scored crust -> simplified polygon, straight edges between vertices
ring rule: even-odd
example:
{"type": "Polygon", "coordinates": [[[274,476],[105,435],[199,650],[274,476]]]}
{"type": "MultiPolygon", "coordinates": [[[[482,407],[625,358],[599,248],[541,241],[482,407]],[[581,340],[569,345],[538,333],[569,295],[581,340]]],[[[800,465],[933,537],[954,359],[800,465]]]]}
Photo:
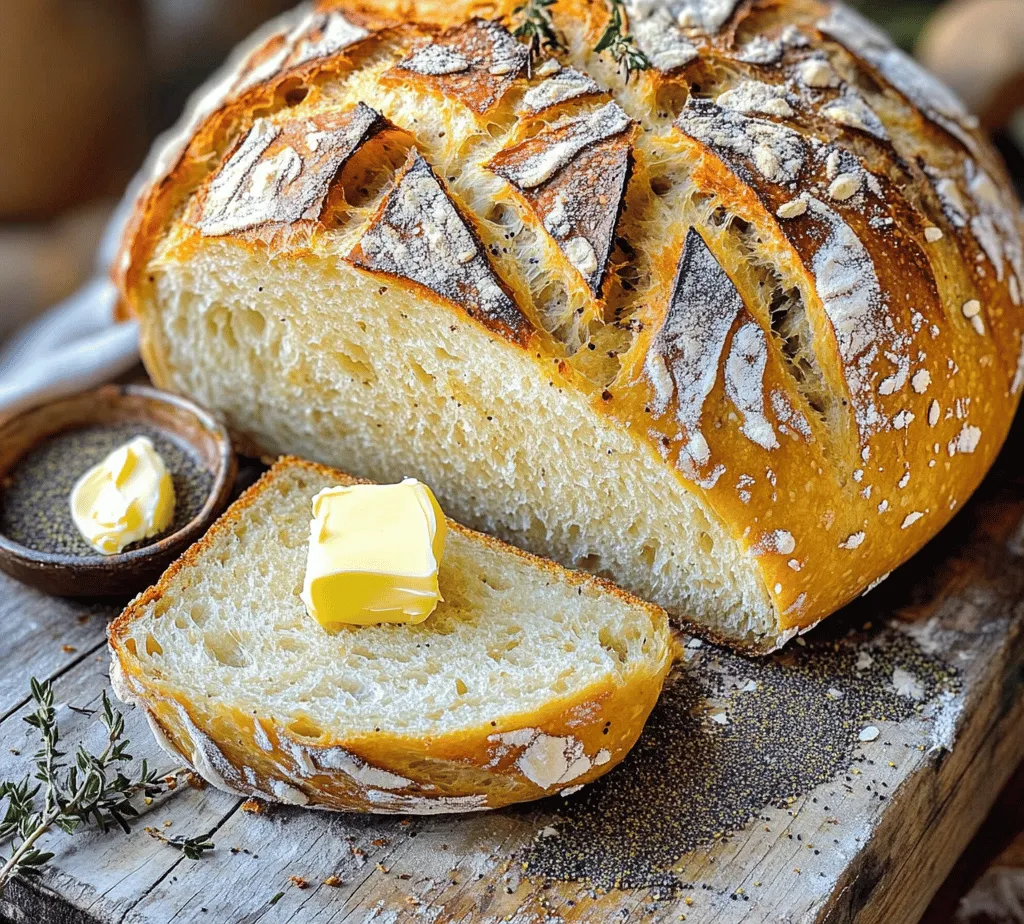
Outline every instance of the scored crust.
{"type": "MultiPolygon", "coordinates": [[[[470,263],[488,261],[501,302],[498,323],[448,289],[354,258],[359,270],[422,294],[423,303],[462,321],[468,313],[554,385],[583,394],[593,411],[669,468],[754,562],[777,625],[762,639],[724,639],[759,651],[776,647],[877,583],[946,524],[978,484],[1003,442],[1024,384],[1021,224],[1019,207],[1000,159],[956,98],[851,9],[817,0],[748,4],[724,0],[633,0],[627,4],[629,27],[654,67],[625,81],[605,56],[589,53],[605,28],[606,6],[593,0],[559,0],[549,9],[574,51],[560,54],[562,85],[542,62],[531,67],[498,22],[512,23],[514,5],[416,0],[395,13],[391,3],[321,2],[275,25],[233,65],[163,150],[136,210],[116,274],[126,310],[141,316],[143,357],[159,385],[182,388],[170,364],[151,263],[185,261],[203,237],[186,210],[257,118],[284,121],[333,112],[362,75],[376,74],[382,115],[404,131],[468,234],[480,237],[470,263]],[[520,264],[459,175],[502,178],[498,194],[544,247],[538,270],[520,264]],[[624,113],[629,129],[587,137],[578,149],[562,142],[609,105],[624,113]],[[554,324],[545,312],[551,282],[569,290],[565,311],[554,324]],[[428,137],[412,113],[442,112],[447,138],[428,137]],[[312,36],[324,54],[305,53],[312,36]]],[[[331,255],[330,229],[268,223],[260,236],[233,239],[246,253],[272,246],[298,254],[331,255]]],[[[398,165],[380,196],[378,218],[409,168],[398,165]]],[[[451,253],[447,276],[458,278],[460,253],[451,253]]]]}
{"type": "Polygon", "coordinates": [[[449,528],[505,555],[512,555],[573,585],[589,586],[648,613],[654,625],[664,631],[659,657],[636,664],[623,684],[597,683],[573,696],[550,700],[541,708],[468,729],[422,737],[370,731],[352,739],[338,739],[327,730],[312,738],[224,702],[192,702],[160,671],[148,672],[127,644],[133,623],[162,601],[173,607],[172,593],[178,576],[203,567],[204,557],[220,533],[245,520],[247,508],[279,478],[298,467],[341,484],[367,483],[330,468],[294,458],[282,458],[235,502],[197,543],[168,568],[158,583],[138,596],[108,627],[111,684],[119,699],[143,709],[157,742],[174,757],[183,759],[210,784],[239,795],[318,808],[382,813],[427,814],[491,809],[578,788],[615,767],[633,747],[661,690],[677,642],[669,637],[665,612],[632,597],[601,578],[574,573],[449,520],[449,528]]]}

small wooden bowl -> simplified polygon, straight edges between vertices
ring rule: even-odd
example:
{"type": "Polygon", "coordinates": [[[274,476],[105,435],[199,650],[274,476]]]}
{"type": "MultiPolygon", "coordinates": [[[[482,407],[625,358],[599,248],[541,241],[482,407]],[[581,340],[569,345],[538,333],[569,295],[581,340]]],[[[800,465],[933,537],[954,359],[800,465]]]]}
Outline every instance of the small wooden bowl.
{"type": "Polygon", "coordinates": [[[235,481],[237,463],[227,429],[208,412],[186,399],[143,385],[108,385],[87,393],[63,399],[23,413],[0,425],[0,482],[24,456],[48,438],[67,431],[92,426],[110,426],[134,422],[146,424],[191,447],[198,463],[213,476],[211,489],[199,513],[180,529],[143,547],[108,556],[86,556],[42,551],[26,547],[0,532],[0,569],[22,582],[50,594],[71,597],[127,597],[151,585],[174,559],[203,535],[226,506],[235,481]]]}

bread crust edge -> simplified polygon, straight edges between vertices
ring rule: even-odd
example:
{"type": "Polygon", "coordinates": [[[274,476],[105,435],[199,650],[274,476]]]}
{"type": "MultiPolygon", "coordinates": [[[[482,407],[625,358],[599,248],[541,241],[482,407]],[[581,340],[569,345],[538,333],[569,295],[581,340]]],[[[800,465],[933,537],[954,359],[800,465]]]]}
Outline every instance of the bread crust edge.
{"type": "Polygon", "coordinates": [[[621,684],[601,680],[580,693],[547,702],[541,708],[477,727],[434,736],[406,736],[384,731],[341,740],[325,732],[313,739],[268,718],[251,715],[224,703],[191,703],[167,681],[150,678],[125,644],[128,629],[147,606],[161,600],[177,574],[197,562],[218,533],[232,526],[278,474],[296,465],[346,484],[368,483],[319,464],[284,456],[234,503],[204,537],[187,550],[154,585],[135,598],[107,628],[111,683],[119,700],[142,708],[159,745],[215,787],[243,797],[330,810],[395,814],[431,814],[494,809],[579,788],[614,768],[635,744],[658,697],[679,647],[664,610],[631,596],[604,579],[566,569],[491,537],[449,521],[449,527],[492,549],[510,553],[547,572],[569,580],[571,586],[589,585],[647,613],[661,637],[656,658],[637,663],[621,684]],[[558,773],[561,764],[556,757],[553,769],[527,757],[533,745],[559,748],[548,739],[562,739],[566,761],[584,759],[558,773]]]}

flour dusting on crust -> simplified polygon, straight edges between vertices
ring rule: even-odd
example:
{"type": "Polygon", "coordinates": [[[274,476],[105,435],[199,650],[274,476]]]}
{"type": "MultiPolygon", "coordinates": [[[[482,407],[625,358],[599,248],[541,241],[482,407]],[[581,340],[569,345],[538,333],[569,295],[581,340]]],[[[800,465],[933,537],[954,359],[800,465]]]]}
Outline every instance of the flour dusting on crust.
{"type": "Polygon", "coordinates": [[[366,792],[366,797],[374,812],[385,814],[400,814],[429,815],[489,810],[486,795],[454,796],[437,796],[431,797],[382,791],[371,789],[366,792]]]}
{"type": "Polygon", "coordinates": [[[818,30],[834,39],[875,68],[895,89],[919,108],[924,115],[958,139],[972,152],[977,153],[979,146],[970,131],[978,126],[977,119],[969,114],[956,95],[906,53],[895,47],[887,36],[873,24],[851,8],[841,3],[835,3],[828,16],[817,22],[818,30]]]}
{"type": "Polygon", "coordinates": [[[283,34],[278,47],[268,54],[251,58],[232,90],[235,95],[272,79],[284,71],[317,60],[328,58],[368,37],[370,33],[364,28],[351,22],[339,11],[325,13],[310,11],[297,22],[291,30],[283,34]]]}
{"type": "Polygon", "coordinates": [[[690,96],[674,124],[679,130],[718,153],[727,152],[748,159],[762,176],[774,183],[791,183],[797,179],[804,165],[807,154],[807,144],[799,133],[785,126],[769,121],[750,117],[741,113],[724,109],[710,100],[690,96]]]}
{"type": "Polygon", "coordinates": [[[468,70],[471,66],[471,60],[454,48],[434,43],[431,43],[417,50],[401,62],[399,68],[428,76],[440,76],[461,73],[468,70]]]}
{"type": "Polygon", "coordinates": [[[523,109],[536,113],[568,101],[602,93],[601,88],[591,77],[571,67],[561,69],[561,70],[538,85],[527,91],[523,98],[523,109]]]}
{"type": "Polygon", "coordinates": [[[361,103],[339,114],[320,115],[278,124],[259,118],[239,146],[210,181],[197,224],[203,234],[210,236],[231,234],[267,224],[288,224],[301,220],[319,218],[331,184],[343,165],[363,143],[387,124],[375,110],[361,103]]]}
{"type": "Polygon", "coordinates": [[[622,124],[620,112],[601,110],[591,116],[566,122],[501,152],[490,161],[488,168],[507,179],[517,187],[570,263],[584,277],[593,295],[600,295],[630,170],[631,140],[624,131],[612,131],[622,124]],[[542,174],[548,178],[539,184],[533,181],[542,174]]]}
{"type": "Polygon", "coordinates": [[[685,66],[699,57],[698,47],[686,37],[675,21],[669,9],[659,5],[646,12],[640,12],[638,4],[633,4],[629,15],[631,32],[638,46],[656,70],[667,73],[685,66]]]}
{"type": "Polygon", "coordinates": [[[406,278],[422,285],[486,323],[493,322],[513,331],[521,329],[526,322],[518,308],[499,282],[476,237],[460,214],[431,168],[415,149],[396,180],[396,184],[349,257],[357,266],[406,278]]]}
{"type": "Polygon", "coordinates": [[[695,463],[702,465],[710,460],[709,448],[700,428],[704,402],[715,384],[729,331],[744,309],[742,297],[695,228],[688,230],[664,320],[649,349],[645,370],[655,384],[658,413],[665,413],[670,395],[674,393],[677,399],[677,418],[685,431],[686,449],[695,463]]]}
{"type": "Polygon", "coordinates": [[[879,117],[858,92],[851,88],[845,88],[839,97],[822,108],[821,114],[835,123],[865,132],[881,140],[888,140],[888,133],[879,117]]]}
{"type": "Polygon", "coordinates": [[[592,766],[592,762],[585,753],[582,742],[571,736],[562,737],[539,733],[529,744],[518,758],[516,765],[524,776],[543,789],[547,790],[557,785],[571,782],[589,771],[592,766]]]}
{"type": "Polygon", "coordinates": [[[413,785],[412,781],[399,775],[368,764],[343,747],[337,746],[326,748],[314,748],[310,750],[314,763],[322,769],[341,771],[363,786],[389,790],[406,788],[413,785]]]}
{"type": "Polygon", "coordinates": [[[682,28],[691,29],[712,36],[716,35],[730,18],[738,5],[739,0],[631,0],[627,7],[631,28],[636,28],[637,22],[642,21],[662,12],[674,23],[682,28]]]}
{"type": "Polygon", "coordinates": [[[742,46],[735,55],[736,59],[745,63],[765,66],[777,64],[782,59],[784,47],[782,39],[773,39],[763,35],[756,35],[742,46]]]}
{"type": "Polygon", "coordinates": [[[795,113],[786,86],[766,83],[754,80],[745,80],[719,95],[715,102],[721,108],[745,114],[765,114],[783,118],[791,118],[795,113]]]}
{"type": "Polygon", "coordinates": [[[560,123],[538,140],[533,139],[492,159],[488,167],[522,189],[530,189],[545,183],[568,164],[584,149],[625,131],[634,123],[615,102],[610,102],[594,112],[560,123]]]}
{"type": "Polygon", "coordinates": [[[734,335],[725,366],[725,384],[726,392],[742,417],[741,432],[753,442],[768,450],[778,448],[778,441],[773,427],[765,415],[764,375],[767,363],[768,349],[764,332],[756,322],[750,322],[742,326],[734,335]]]}
{"type": "Polygon", "coordinates": [[[191,743],[190,753],[185,755],[193,769],[202,777],[216,787],[239,796],[245,796],[243,780],[238,771],[226,757],[215,742],[195,724],[185,708],[181,704],[174,702],[178,717],[191,743]]]}
{"type": "Polygon", "coordinates": [[[460,101],[475,112],[484,113],[494,106],[505,94],[526,68],[529,58],[528,48],[517,40],[498,22],[477,18],[449,29],[432,41],[415,49],[395,66],[394,70],[415,75],[444,94],[460,101]]]}
{"type": "Polygon", "coordinates": [[[812,258],[811,267],[817,291],[836,336],[859,430],[863,438],[881,429],[886,422],[875,403],[872,365],[882,351],[898,368],[908,363],[906,337],[895,332],[871,257],[858,237],[838,214],[818,199],[810,197],[808,201],[809,213],[827,226],[827,236],[812,258]]]}

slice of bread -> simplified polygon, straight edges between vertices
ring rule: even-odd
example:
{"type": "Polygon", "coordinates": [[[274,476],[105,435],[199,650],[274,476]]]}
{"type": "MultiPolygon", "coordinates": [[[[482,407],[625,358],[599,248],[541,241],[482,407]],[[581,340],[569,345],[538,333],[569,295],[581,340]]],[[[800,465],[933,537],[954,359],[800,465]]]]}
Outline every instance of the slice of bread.
{"type": "Polygon", "coordinates": [[[280,460],[151,588],[134,600],[108,630],[112,681],[118,697],[143,707],[159,742],[219,788],[281,802],[342,810],[425,814],[493,808],[579,787],[615,767],[634,744],[658,696],[671,662],[672,643],[666,614],[595,577],[572,572],[452,522],[438,580],[444,600],[422,625],[346,626],[330,634],[305,612],[301,597],[312,496],[327,485],[355,483],[355,479],[323,466],[289,458],[280,460]]]}

